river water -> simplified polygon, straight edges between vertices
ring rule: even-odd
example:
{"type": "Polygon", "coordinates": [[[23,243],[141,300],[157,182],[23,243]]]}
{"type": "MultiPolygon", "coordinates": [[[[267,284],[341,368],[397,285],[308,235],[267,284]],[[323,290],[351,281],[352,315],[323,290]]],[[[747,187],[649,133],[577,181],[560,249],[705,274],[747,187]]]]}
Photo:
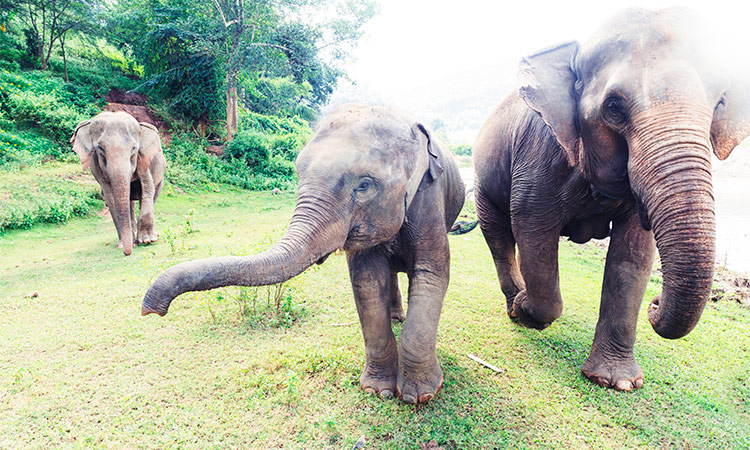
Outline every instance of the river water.
{"type": "MultiPolygon", "coordinates": [[[[731,270],[746,275],[750,275],[750,178],[715,178],[714,183],[715,207],[717,227],[717,238],[716,245],[717,262],[731,270]]],[[[474,175],[472,166],[459,169],[467,188],[473,186],[474,175]]]]}

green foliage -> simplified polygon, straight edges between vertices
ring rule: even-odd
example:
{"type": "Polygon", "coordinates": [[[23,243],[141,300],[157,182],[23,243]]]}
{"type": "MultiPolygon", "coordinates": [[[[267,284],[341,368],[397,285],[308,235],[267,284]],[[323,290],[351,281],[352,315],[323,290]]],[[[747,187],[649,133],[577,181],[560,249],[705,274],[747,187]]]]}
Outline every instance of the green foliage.
{"type": "Polygon", "coordinates": [[[9,120],[4,117],[4,113],[0,109],[0,167],[5,170],[16,170],[31,165],[37,164],[51,155],[64,155],[69,148],[61,145],[45,137],[34,131],[22,129],[18,129],[15,122],[9,120]]]}
{"type": "Polygon", "coordinates": [[[249,139],[241,138],[239,143],[252,141],[256,147],[246,147],[262,154],[243,155],[238,153],[237,159],[228,156],[223,160],[205,152],[208,141],[198,139],[193,135],[185,133],[174,133],[171,144],[164,150],[168,161],[166,177],[172,183],[184,189],[204,188],[210,190],[219,189],[215,184],[227,184],[251,190],[265,190],[277,188],[284,190],[293,190],[297,186],[293,163],[281,155],[272,154],[268,136],[259,135],[249,139]],[[270,152],[267,160],[261,157],[266,152],[270,152]],[[248,161],[255,161],[255,166],[248,165],[248,161]]]}
{"type": "Polygon", "coordinates": [[[244,106],[265,114],[299,115],[309,120],[330,95],[343,72],[335,67],[335,63],[346,59],[351,47],[361,35],[361,28],[375,13],[376,7],[368,0],[333,1],[259,0],[250,2],[182,0],[167,3],[141,0],[113,4],[108,21],[112,31],[110,38],[132,47],[134,55],[143,66],[146,79],[139,89],[152,93],[167,102],[171,112],[186,120],[220,120],[227,105],[225,95],[231,87],[237,87],[244,106]],[[327,10],[331,16],[316,14],[323,9],[327,10]]]}
{"type": "Polygon", "coordinates": [[[228,144],[224,153],[229,159],[244,163],[250,169],[254,171],[264,170],[268,167],[271,155],[266,137],[263,133],[253,130],[243,130],[236,134],[232,142],[228,144]]]}
{"type": "Polygon", "coordinates": [[[67,144],[77,124],[100,111],[101,101],[96,99],[96,88],[66,83],[60,78],[43,71],[29,71],[20,75],[3,71],[0,75],[0,105],[9,119],[20,125],[37,128],[47,137],[61,145],[67,144]]]}
{"type": "Polygon", "coordinates": [[[58,223],[68,221],[71,217],[86,215],[101,207],[102,203],[99,197],[99,190],[90,184],[86,185],[54,175],[53,177],[26,178],[21,182],[14,182],[14,178],[9,178],[0,185],[0,232],[5,230],[29,228],[37,223],[58,223]]]}
{"type": "Polygon", "coordinates": [[[472,148],[470,145],[460,144],[459,145],[455,145],[451,147],[451,151],[456,155],[461,156],[471,156],[472,154],[472,148]]]}
{"type": "Polygon", "coordinates": [[[313,99],[312,85],[307,81],[300,83],[296,82],[291,76],[274,78],[260,77],[245,77],[240,80],[240,98],[245,106],[250,110],[260,114],[284,117],[298,116],[310,121],[314,119],[316,112],[312,105],[313,99]]]}

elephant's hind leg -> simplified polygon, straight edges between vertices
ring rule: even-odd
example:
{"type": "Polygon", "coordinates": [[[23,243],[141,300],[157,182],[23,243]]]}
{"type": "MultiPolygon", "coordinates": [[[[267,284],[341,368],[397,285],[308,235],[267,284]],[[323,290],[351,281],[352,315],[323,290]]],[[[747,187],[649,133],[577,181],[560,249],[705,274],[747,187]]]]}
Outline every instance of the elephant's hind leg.
{"type": "Polygon", "coordinates": [[[582,373],[594,383],[619,390],[629,391],[642,386],[644,379],[643,373],[635,359],[633,349],[635,343],[637,318],[650,275],[655,254],[655,245],[653,234],[643,229],[635,212],[631,212],[628,216],[614,221],[606,262],[601,299],[600,313],[590,354],[582,366],[582,373]]]}
{"type": "Polygon", "coordinates": [[[390,317],[393,322],[403,322],[405,318],[405,314],[403,308],[402,298],[398,281],[398,272],[391,272],[390,289],[390,317]]]}
{"type": "Polygon", "coordinates": [[[509,217],[496,209],[492,203],[478,190],[476,196],[476,208],[481,229],[492,256],[503,294],[506,299],[507,314],[511,317],[515,317],[513,310],[513,302],[517,295],[525,286],[517,261],[515,247],[516,243],[511,230],[511,223],[509,217]]]}
{"type": "Polygon", "coordinates": [[[368,393],[376,393],[385,398],[392,397],[396,391],[398,368],[398,353],[395,337],[391,328],[390,306],[391,298],[391,271],[386,257],[375,251],[366,251],[362,252],[348,252],[347,257],[355,300],[365,343],[365,366],[360,378],[361,387],[368,393]]]}

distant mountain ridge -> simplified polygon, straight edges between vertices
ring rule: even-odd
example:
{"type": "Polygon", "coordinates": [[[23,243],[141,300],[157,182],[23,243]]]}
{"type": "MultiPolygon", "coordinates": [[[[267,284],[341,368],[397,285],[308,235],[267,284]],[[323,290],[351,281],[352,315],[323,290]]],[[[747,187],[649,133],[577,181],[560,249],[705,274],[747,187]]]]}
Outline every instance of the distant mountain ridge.
{"type": "Polygon", "coordinates": [[[479,129],[495,107],[515,88],[517,61],[509,61],[479,69],[475,69],[456,72],[418,86],[406,86],[396,90],[390,95],[384,94],[369,86],[364,85],[342,84],[333,95],[326,111],[342,103],[355,102],[370,104],[390,104],[406,109],[430,127],[437,119],[445,125],[445,131],[453,144],[473,144],[479,129]]]}

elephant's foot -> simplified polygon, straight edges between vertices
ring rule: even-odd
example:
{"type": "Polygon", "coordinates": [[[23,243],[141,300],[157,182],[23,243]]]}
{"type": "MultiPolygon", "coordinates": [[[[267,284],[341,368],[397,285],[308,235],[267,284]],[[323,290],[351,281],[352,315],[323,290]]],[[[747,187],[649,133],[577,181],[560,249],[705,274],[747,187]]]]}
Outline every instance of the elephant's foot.
{"type": "Polygon", "coordinates": [[[379,365],[367,363],[360,377],[360,384],[363,390],[370,394],[376,394],[385,399],[393,398],[396,389],[398,366],[397,361],[392,364],[379,365]]]}
{"type": "Polygon", "coordinates": [[[139,230],[137,239],[134,241],[138,244],[146,245],[158,240],[158,234],[152,228],[147,230],[143,229],[139,230]]]}
{"type": "Polygon", "coordinates": [[[510,308],[509,316],[518,320],[523,325],[532,328],[542,330],[550,326],[551,324],[559,315],[543,314],[543,312],[532,310],[527,294],[525,289],[519,292],[512,301],[512,305],[510,308]]]}
{"type": "Polygon", "coordinates": [[[390,318],[392,322],[402,322],[404,321],[406,316],[404,312],[402,307],[400,305],[396,308],[397,307],[391,307],[390,318]]]}
{"type": "Polygon", "coordinates": [[[603,356],[593,352],[582,365],[582,373],[591,381],[600,386],[611,388],[621,391],[629,391],[643,387],[644,375],[640,367],[633,356],[626,357],[621,359],[603,356]]]}
{"type": "Polygon", "coordinates": [[[515,300],[518,296],[518,293],[521,291],[517,291],[511,295],[506,295],[506,312],[509,318],[513,319],[517,319],[516,312],[515,314],[514,308],[514,304],[515,300]]]}
{"type": "Polygon", "coordinates": [[[438,392],[441,388],[444,380],[442,371],[436,357],[433,363],[414,368],[407,366],[401,369],[398,376],[397,391],[397,395],[405,402],[411,404],[426,403],[436,396],[438,392]]]}

